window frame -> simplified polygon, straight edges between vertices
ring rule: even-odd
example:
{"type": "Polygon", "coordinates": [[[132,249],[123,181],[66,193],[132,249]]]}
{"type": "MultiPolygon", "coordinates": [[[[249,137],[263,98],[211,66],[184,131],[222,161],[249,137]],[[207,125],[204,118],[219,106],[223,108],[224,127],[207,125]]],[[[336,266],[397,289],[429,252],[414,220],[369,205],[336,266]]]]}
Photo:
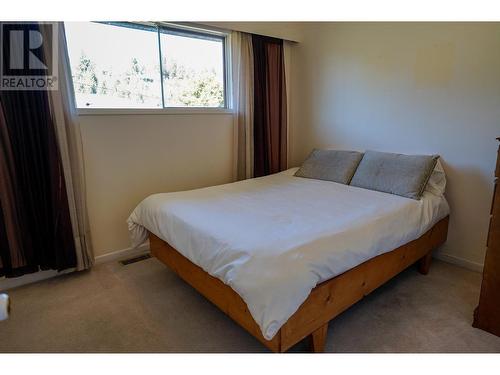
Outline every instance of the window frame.
{"type": "MultiPolygon", "coordinates": [[[[197,115],[206,114],[233,114],[232,103],[230,94],[232,90],[230,77],[231,73],[230,52],[230,41],[231,35],[230,31],[207,26],[190,23],[154,22],[97,22],[105,24],[112,24],[126,28],[129,23],[131,27],[135,26],[153,27],[158,28],[158,36],[160,35],[161,29],[178,33],[188,37],[192,35],[199,38],[212,35],[215,38],[222,40],[223,56],[223,75],[224,107],[174,107],[150,108],[78,108],[76,101],[76,94],[74,97],[74,104],[77,115],[144,115],[149,114],[154,115],[165,114],[180,115],[193,114],[197,115]]],[[[163,78],[161,78],[162,102],[163,104],[163,78]]],[[[158,49],[161,59],[161,53],[160,42],[158,39],[158,49]]]]}

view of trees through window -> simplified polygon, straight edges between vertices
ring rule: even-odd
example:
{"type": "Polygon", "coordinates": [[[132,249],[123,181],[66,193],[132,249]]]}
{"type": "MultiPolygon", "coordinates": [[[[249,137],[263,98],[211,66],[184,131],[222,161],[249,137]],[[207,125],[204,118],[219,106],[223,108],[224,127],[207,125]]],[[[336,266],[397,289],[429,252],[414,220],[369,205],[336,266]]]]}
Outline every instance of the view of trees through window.
{"type": "Polygon", "coordinates": [[[197,33],[191,37],[187,34],[180,35],[161,30],[160,35],[155,27],[124,27],[120,25],[84,22],[86,23],[65,23],[70,61],[77,104],[78,108],[151,108],[174,107],[224,107],[224,39],[220,37],[200,37],[197,33]]]}

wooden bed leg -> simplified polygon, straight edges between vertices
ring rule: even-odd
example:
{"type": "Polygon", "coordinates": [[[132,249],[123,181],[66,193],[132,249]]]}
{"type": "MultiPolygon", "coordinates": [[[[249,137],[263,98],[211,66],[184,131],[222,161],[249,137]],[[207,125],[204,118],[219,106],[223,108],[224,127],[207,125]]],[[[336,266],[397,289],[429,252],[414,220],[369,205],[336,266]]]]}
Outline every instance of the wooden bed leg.
{"type": "Polygon", "coordinates": [[[418,269],[421,274],[426,275],[428,274],[430,267],[432,259],[432,250],[419,260],[418,269]]]}
{"type": "Polygon", "coordinates": [[[328,322],[315,331],[311,333],[310,338],[310,347],[312,352],[315,353],[320,353],[324,352],[324,349],[327,335],[328,327],[328,322]]]}

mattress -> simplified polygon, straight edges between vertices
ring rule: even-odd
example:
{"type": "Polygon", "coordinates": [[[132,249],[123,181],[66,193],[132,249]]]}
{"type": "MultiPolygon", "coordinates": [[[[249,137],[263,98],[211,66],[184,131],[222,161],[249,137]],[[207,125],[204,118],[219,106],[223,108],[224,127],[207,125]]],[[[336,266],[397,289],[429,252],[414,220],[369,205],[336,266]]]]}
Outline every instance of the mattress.
{"type": "Polygon", "coordinates": [[[192,262],[228,285],[241,296],[266,339],[270,340],[308,297],[311,291],[317,284],[334,277],[376,256],[394,249],[419,237],[449,213],[449,207],[443,195],[425,191],[421,201],[327,181],[294,177],[295,168],[277,174],[223,185],[181,192],[154,194],[143,200],[129,216],[128,225],[134,247],[147,240],[147,230],[167,242],[192,262]]]}

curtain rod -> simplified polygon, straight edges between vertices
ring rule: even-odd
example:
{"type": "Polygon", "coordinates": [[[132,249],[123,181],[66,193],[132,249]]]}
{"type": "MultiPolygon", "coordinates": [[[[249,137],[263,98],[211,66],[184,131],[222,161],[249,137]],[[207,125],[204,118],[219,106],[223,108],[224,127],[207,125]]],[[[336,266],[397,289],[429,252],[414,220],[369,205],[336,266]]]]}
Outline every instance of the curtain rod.
{"type": "MultiPolygon", "coordinates": [[[[283,40],[295,43],[300,43],[300,38],[285,37],[278,35],[275,33],[265,33],[257,31],[250,31],[237,27],[232,27],[236,23],[240,23],[238,22],[227,22],[221,21],[223,22],[196,22],[176,23],[179,24],[183,24],[196,26],[201,27],[205,27],[203,28],[209,27],[214,29],[214,31],[223,31],[227,32],[234,31],[246,32],[247,33],[276,38],[283,39],[283,40]],[[222,25],[224,24],[228,24],[228,26],[222,25]]],[[[251,22],[241,22],[240,24],[249,23],[251,22]]],[[[266,23],[265,21],[261,23],[266,23]]]]}

